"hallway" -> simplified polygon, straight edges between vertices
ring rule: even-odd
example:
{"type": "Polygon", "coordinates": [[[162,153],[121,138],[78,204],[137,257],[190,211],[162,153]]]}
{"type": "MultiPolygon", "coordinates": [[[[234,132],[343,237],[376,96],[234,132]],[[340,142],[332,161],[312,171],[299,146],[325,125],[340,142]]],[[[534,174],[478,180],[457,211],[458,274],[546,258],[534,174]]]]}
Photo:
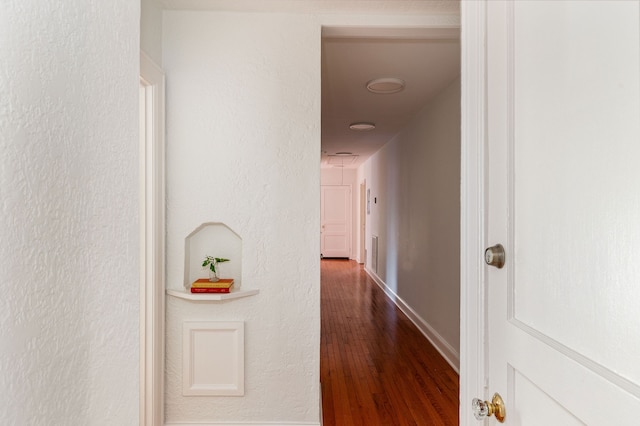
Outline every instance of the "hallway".
{"type": "Polygon", "coordinates": [[[374,425],[440,425],[449,426],[458,424],[458,376],[428,341],[355,261],[326,259],[321,261],[321,370],[323,426],[374,425]]]}

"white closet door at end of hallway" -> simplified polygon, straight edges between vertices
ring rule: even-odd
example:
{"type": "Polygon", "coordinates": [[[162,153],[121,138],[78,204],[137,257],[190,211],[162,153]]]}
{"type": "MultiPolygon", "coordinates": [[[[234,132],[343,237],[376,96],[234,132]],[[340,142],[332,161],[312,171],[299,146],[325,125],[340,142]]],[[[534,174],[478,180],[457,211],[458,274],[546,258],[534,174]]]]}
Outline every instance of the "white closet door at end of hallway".
{"type": "Polygon", "coordinates": [[[321,188],[321,256],[327,257],[349,258],[351,253],[351,187],[347,185],[334,186],[324,185],[321,188]]]}

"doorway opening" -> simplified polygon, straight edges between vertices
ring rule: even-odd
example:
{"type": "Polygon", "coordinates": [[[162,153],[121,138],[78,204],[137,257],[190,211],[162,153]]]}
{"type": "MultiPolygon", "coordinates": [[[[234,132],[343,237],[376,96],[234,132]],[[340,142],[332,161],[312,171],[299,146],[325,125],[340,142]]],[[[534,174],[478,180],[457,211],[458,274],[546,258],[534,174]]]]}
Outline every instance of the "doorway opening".
{"type": "MultiPolygon", "coordinates": [[[[460,40],[459,27],[443,29],[397,29],[395,35],[388,27],[383,34],[376,28],[341,29],[324,27],[322,46],[322,149],[321,186],[342,183],[341,179],[348,172],[351,189],[352,223],[351,258],[363,264],[362,270],[413,325],[455,371],[459,369],[460,231],[460,40]],[[403,88],[397,92],[380,94],[366,89],[369,82],[385,77],[396,77],[403,82],[403,88]],[[349,124],[365,121],[371,125],[366,132],[354,132],[349,124]],[[352,159],[348,167],[335,162],[344,155],[352,159]]],[[[323,272],[331,260],[322,260],[323,272]]]]}

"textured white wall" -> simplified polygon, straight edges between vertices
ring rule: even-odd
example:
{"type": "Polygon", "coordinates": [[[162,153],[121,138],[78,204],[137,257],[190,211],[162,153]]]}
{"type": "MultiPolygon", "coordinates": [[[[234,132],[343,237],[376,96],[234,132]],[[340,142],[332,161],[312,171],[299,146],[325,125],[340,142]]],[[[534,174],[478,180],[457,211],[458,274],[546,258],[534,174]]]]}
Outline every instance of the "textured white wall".
{"type": "Polygon", "coordinates": [[[45,2],[34,0],[3,3],[0,23],[0,249],[0,425],[134,425],[138,423],[138,247],[137,208],[139,4],[126,0],[45,2]]]}
{"type": "Polygon", "coordinates": [[[167,179],[167,285],[171,288],[182,288],[185,237],[203,222],[224,222],[242,237],[242,284],[244,289],[260,288],[260,295],[218,304],[200,304],[169,298],[167,306],[166,413],[168,422],[200,421],[235,422],[319,422],[319,325],[320,73],[320,25],[310,16],[298,15],[209,12],[165,11],[163,27],[163,63],[167,78],[167,179]],[[183,397],[181,393],[182,361],[181,346],[182,322],[186,320],[245,321],[245,397],[183,397]]]}
{"type": "Polygon", "coordinates": [[[379,237],[378,277],[395,293],[455,351],[459,353],[459,267],[460,235],[459,231],[460,187],[460,81],[459,77],[419,113],[410,124],[362,166],[368,186],[371,190],[371,214],[367,216],[366,244],[368,253],[367,265],[371,265],[371,234],[379,237]]]}

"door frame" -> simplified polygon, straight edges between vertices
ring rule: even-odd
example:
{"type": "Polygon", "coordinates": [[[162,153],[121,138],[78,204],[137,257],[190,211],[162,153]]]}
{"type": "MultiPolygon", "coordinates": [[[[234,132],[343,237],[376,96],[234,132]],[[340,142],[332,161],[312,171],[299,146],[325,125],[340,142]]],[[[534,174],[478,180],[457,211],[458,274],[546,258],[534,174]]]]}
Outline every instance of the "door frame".
{"type": "Polygon", "coordinates": [[[486,323],[486,286],[485,267],[482,254],[486,245],[485,228],[486,164],[485,160],[486,134],[486,0],[479,0],[472,2],[461,2],[461,211],[460,236],[461,240],[460,283],[460,425],[472,425],[478,424],[471,412],[471,402],[474,397],[486,397],[487,371],[486,367],[487,349],[485,345],[486,323]]]}
{"type": "Polygon", "coordinates": [[[140,207],[139,216],[140,238],[140,403],[139,425],[144,426],[160,426],[164,424],[164,370],[165,310],[165,138],[165,79],[163,71],[141,50],[140,55],[140,82],[144,95],[144,128],[141,132],[140,143],[139,173],[140,177],[140,207]]]}
{"type": "Polygon", "coordinates": [[[366,180],[364,180],[359,184],[360,189],[359,198],[359,209],[358,232],[358,260],[360,264],[366,264],[365,236],[366,228],[366,180]]]}

